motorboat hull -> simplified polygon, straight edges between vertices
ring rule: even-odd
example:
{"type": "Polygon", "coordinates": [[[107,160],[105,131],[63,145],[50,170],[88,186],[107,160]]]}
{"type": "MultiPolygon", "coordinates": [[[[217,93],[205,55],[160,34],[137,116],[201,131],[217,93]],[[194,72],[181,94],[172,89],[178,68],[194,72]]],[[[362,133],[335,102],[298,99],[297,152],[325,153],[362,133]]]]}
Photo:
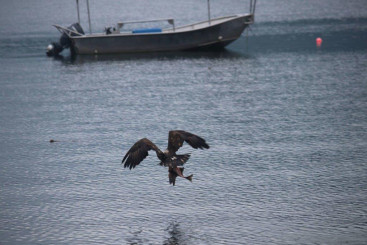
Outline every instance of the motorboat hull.
{"type": "Polygon", "coordinates": [[[222,48],[239,38],[245,29],[249,25],[253,23],[253,14],[240,15],[224,17],[183,27],[179,27],[171,30],[165,30],[160,33],[144,33],[138,34],[128,33],[110,34],[108,35],[104,33],[91,35],[75,36],[70,37],[72,42],[71,49],[76,54],[109,54],[124,53],[145,52],[176,51],[205,48],[206,49],[215,49],[222,48]]]}

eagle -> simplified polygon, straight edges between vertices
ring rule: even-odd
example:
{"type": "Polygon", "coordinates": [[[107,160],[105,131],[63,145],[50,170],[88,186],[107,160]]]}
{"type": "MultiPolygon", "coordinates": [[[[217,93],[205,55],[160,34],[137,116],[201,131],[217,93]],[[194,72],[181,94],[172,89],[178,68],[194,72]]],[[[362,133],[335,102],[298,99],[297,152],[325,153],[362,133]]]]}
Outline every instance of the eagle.
{"type": "Polygon", "coordinates": [[[195,149],[209,149],[209,146],[204,139],[194,134],[181,130],[175,130],[169,131],[168,140],[168,146],[166,150],[162,152],[156,145],[146,138],[141,139],[134,144],[128,151],[122,160],[122,164],[124,164],[124,168],[129,168],[130,170],[134,168],[142,162],[148,155],[148,151],[153,150],[155,151],[157,156],[160,161],[159,165],[164,167],[168,167],[168,175],[170,184],[175,185],[176,177],[179,176],[188,180],[192,182],[193,175],[188,176],[184,176],[183,173],[184,169],[183,165],[189,160],[190,154],[177,155],[176,153],[181,146],[186,142],[195,149]]]}

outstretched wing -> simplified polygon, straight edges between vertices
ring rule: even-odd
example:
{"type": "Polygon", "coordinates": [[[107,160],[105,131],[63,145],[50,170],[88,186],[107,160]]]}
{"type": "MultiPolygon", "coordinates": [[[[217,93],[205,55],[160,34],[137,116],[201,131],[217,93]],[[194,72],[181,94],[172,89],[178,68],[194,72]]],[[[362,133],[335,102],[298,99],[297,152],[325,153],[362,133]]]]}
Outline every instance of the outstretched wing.
{"type": "Polygon", "coordinates": [[[176,131],[171,131],[169,132],[168,145],[168,149],[170,153],[174,153],[182,146],[184,141],[185,141],[192,147],[196,149],[200,148],[201,149],[205,148],[209,150],[209,146],[204,139],[198,136],[188,132],[181,130],[174,130],[176,131]]]}
{"type": "Polygon", "coordinates": [[[148,151],[154,149],[157,153],[157,155],[162,153],[158,147],[148,139],[147,138],[143,138],[135,143],[126,154],[122,161],[122,165],[124,162],[124,168],[128,168],[130,169],[134,168],[142,162],[148,155],[148,151]]]}

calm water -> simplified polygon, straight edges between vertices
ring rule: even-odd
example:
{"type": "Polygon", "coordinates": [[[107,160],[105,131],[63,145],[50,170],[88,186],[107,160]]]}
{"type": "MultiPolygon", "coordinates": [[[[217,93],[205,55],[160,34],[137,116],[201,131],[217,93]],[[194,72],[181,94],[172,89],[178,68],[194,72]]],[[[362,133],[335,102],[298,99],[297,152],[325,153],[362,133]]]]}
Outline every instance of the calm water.
{"type": "MultiPolygon", "coordinates": [[[[71,1],[43,0],[3,0],[0,12],[0,244],[365,244],[367,240],[367,16],[366,1],[336,1],[276,0],[258,1],[256,21],[250,31],[222,52],[189,52],[108,56],[81,56],[73,58],[64,50],[62,59],[46,58],[45,47],[60,35],[50,24],[70,24],[76,21],[75,3],[71,1]],[[153,154],[133,171],[124,170],[120,164],[123,155],[139,138],[148,137],[164,150],[170,129],[183,129],[203,136],[212,147],[205,152],[184,146],[179,153],[192,153],[185,172],[194,175],[193,183],[179,178],[174,188],[168,184],[167,170],[157,165],[158,161],[153,154]],[[315,48],[315,38],[320,36],[324,40],[322,49],[315,48]],[[50,138],[60,141],[50,145],[50,138]]],[[[206,16],[206,1],[123,1],[91,0],[92,30],[100,31],[119,20],[130,20],[175,17],[178,25],[203,20],[206,16]]],[[[247,2],[236,0],[212,0],[212,16],[219,16],[247,11],[247,2]]],[[[82,26],[87,27],[84,13],[82,26]]]]}

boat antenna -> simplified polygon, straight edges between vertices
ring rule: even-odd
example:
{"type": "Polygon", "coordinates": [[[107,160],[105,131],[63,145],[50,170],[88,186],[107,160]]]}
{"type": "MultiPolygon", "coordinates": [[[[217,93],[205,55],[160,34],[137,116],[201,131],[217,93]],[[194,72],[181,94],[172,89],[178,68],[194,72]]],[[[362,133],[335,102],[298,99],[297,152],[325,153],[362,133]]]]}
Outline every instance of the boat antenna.
{"type": "Polygon", "coordinates": [[[210,8],[210,0],[207,0],[208,10],[208,17],[209,25],[211,25],[211,21],[210,8]]]}
{"type": "Polygon", "coordinates": [[[87,4],[88,16],[89,26],[89,30],[90,34],[92,34],[91,25],[90,15],[89,0],[87,0],[87,4]]]}
{"type": "Polygon", "coordinates": [[[79,4],[79,0],[76,0],[77,8],[78,22],[80,25],[80,17],[79,4]]]}
{"type": "Polygon", "coordinates": [[[250,14],[255,14],[256,2],[256,0],[250,0],[250,14]]]}
{"type": "Polygon", "coordinates": [[[254,6],[253,4],[252,14],[255,14],[256,2],[258,0],[254,0],[254,6]]]}

